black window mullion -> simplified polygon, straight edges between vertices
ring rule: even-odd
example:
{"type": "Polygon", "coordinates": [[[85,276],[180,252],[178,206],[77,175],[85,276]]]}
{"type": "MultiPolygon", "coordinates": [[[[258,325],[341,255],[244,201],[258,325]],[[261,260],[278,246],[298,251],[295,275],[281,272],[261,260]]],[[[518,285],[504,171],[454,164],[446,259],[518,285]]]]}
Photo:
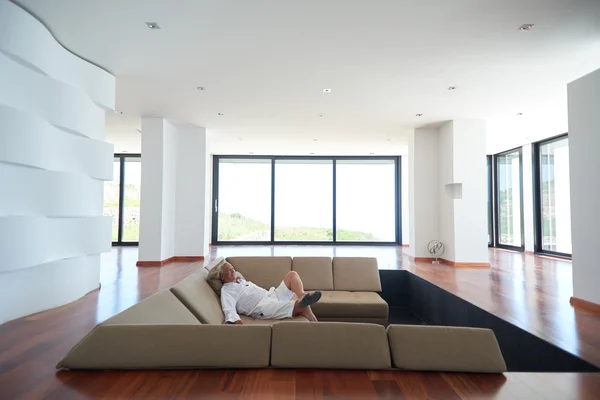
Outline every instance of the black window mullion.
{"type": "Polygon", "coordinates": [[[275,238],[275,159],[274,156],[271,160],[271,233],[270,242],[274,244],[275,238]]]}
{"type": "Polygon", "coordinates": [[[401,205],[401,184],[400,180],[401,174],[401,156],[394,160],[396,165],[395,172],[395,210],[396,213],[395,218],[395,235],[396,243],[400,245],[402,244],[402,239],[401,222],[402,218],[401,205]]]}
{"type": "Polygon", "coordinates": [[[119,207],[118,230],[118,243],[122,243],[123,229],[124,201],[125,183],[124,185],[125,175],[125,158],[122,156],[119,157],[120,169],[119,196],[119,207]]]}
{"type": "Polygon", "coordinates": [[[333,243],[337,243],[336,230],[337,229],[336,222],[336,217],[337,209],[336,202],[337,196],[336,173],[337,164],[336,163],[336,158],[333,158],[333,193],[333,208],[332,231],[332,239],[333,243]]]}

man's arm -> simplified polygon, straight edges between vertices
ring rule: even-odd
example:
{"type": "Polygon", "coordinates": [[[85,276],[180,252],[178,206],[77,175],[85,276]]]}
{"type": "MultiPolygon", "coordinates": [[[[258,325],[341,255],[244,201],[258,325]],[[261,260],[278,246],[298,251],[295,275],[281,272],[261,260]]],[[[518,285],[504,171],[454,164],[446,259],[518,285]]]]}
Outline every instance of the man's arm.
{"type": "Polygon", "coordinates": [[[225,323],[234,324],[243,324],[236,310],[236,300],[232,294],[226,290],[222,290],[221,295],[221,299],[222,309],[225,316],[225,323]]]}

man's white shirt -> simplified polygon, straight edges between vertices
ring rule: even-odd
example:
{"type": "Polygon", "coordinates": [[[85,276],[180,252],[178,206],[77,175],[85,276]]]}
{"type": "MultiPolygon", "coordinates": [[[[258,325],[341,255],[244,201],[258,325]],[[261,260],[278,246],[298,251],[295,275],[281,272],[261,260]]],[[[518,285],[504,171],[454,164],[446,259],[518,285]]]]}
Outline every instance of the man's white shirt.
{"type": "Polygon", "coordinates": [[[269,292],[253,283],[240,278],[237,282],[231,282],[223,284],[221,291],[221,299],[222,307],[225,317],[225,322],[235,322],[240,320],[239,314],[250,315],[259,303],[269,292]]]}

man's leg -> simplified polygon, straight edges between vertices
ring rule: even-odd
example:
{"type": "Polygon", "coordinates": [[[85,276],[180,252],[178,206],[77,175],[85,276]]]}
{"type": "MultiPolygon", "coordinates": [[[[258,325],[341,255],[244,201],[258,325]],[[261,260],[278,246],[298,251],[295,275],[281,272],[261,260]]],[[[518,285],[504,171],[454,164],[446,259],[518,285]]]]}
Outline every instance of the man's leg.
{"type": "Polygon", "coordinates": [[[302,299],[305,295],[303,283],[298,273],[294,271],[289,271],[285,276],[283,280],[284,284],[286,285],[288,289],[295,293],[298,299],[302,299]]]}

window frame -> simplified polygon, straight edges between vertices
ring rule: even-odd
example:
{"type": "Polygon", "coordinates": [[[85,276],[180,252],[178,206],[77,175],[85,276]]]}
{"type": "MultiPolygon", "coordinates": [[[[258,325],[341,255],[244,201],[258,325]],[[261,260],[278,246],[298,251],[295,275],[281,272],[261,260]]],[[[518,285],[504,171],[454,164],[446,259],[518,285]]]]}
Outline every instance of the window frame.
{"type": "Polygon", "coordinates": [[[489,203],[488,206],[488,230],[489,234],[488,247],[493,247],[496,235],[495,234],[494,199],[495,201],[494,190],[494,184],[493,173],[494,159],[493,155],[486,155],[487,166],[488,192],[489,203]]]}
{"type": "Polygon", "coordinates": [[[494,202],[494,247],[521,252],[525,252],[525,240],[524,217],[523,186],[523,147],[517,147],[512,149],[498,153],[493,156],[493,164],[494,202]],[[500,208],[498,202],[499,198],[498,189],[499,191],[498,180],[498,157],[517,152],[518,152],[519,156],[519,176],[520,198],[520,205],[521,209],[520,218],[521,244],[520,246],[516,246],[501,244],[499,240],[500,236],[499,209],[500,208]]]}
{"type": "Polygon", "coordinates": [[[541,172],[540,163],[541,151],[540,153],[541,146],[567,138],[568,140],[568,133],[564,133],[556,136],[532,143],[532,163],[533,183],[534,229],[534,254],[546,255],[568,259],[572,259],[572,254],[542,249],[542,234],[543,230],[542,225],[542,200],[540,195],[541,191],[541,172]]]}
{"type": "Polygon", "coordinates": [[[392,245],[396,246],[402,243],[402,233],[401,228],[402,224],[401,203],[401,156],[284,156],[262,155],[213,155],[212,191],[211,245],[351,245],[380,245],[385,246],[392,245]],[[336,220],[337,184],[336,169],[338,160],[393,160],[395,165],[394,171],[395,197],[395,241],[389,242],[345,241],[337,241],[336,234],[337,221],[336,220]],[[275,160],[332,160],[333,179],[332,183],[333,197],[332,205],[333,209],[333,218],[332,223],[333,237],[331,241],[278,241],[274,239],[275,231],[275,164],[275,160]],[[219,182],[219,163],[220,159],[271,159],[271,240],[267,241],[218,241],[218,204],[219,182]]]}

